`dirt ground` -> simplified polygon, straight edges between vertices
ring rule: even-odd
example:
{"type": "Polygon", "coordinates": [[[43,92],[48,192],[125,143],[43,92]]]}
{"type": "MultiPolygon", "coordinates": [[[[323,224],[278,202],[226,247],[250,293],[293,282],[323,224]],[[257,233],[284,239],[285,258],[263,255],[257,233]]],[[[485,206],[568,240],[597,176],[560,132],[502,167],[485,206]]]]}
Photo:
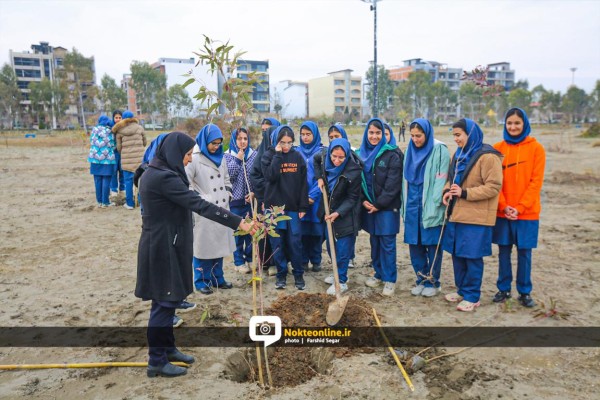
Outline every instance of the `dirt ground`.
{"type": "MultiPolygon", "coordinates": [[[[140,210],[129,211],[121,207],[96,209],[93,183],[81,138],[0,138],[0,326],[146,326],[150,305],[134,297],[137,246],[141,227],[140,210]]],[[[248,399],[495,399],[591,399],[599,396],[600,350],[596,348],[479,348],[432,360],[411,376],[416,392],[411,393],[386,349],[342,352],[331,356],[329,369],[308,368],[313,376],[302,382],[291,382],[264,392],[255,382],[235,382],[226,375],[228,359],[239,350],[234,348],[182,348],[198,358],[185,377],[148,379],[144,368],[66,369],[0,371],[0,398],[65,399],[159,399],[163,398],[248,399]]],[[[535,319],[531,310],[515,305],[506,309],[492,303],[497,273],[497,248],[491,257],[486,258],[481,307],[471,314],[459,313],[440,296],[428,299],[409,295],[415,281],[406,246],[398,235],[398,281],[395,296],[386,299],[363,283],[370,276],[368,236],[361,232],[357,244],[357,268],[349,270],[351,301],[376,308],[386,326],[600,326],[600,147],[592,147],[596,140],[577,138],[581,130],[538,127],[533,133],[548,150],[539,246],[533,253],[533,299],[548,306],[551,298],[558,301],[557,310],[570,314],[567,320],[535,319]]],[[[222,290],[208,297],[195,292],[188,300],[199,303],[196,310],[181,315],[187,326],[200,326],[203,311],[211,312],[202,324],[210,326],[245,325],[252,313],[249,279],[233,271],[231,259],[226,260],[226,277],[234,283],[234,290],[222,290]]],[[[147,361],[147,348],[20,348],[0,347],[0,364],[71,363],[113,361],[147,361]]],[[[282,293],[274,289],[274,277],[266,278],[265,304],[267,308],[291,294],[298,316],[327,304],[323,279],[332,272],[328,263],[321,273],[306,273],[307,293],[300,296],[292,284],[282,293]]],[[[272,359],[272,368],[283,369],[291,378],[302,373],[298,365],[307,365],[308,357],[294,362],[298,352],[288,348],[272,359]]],[[[442,294],[454,291],[451,258],[444,253],[442,272],[442,294]]],[[[436,137],[456,148],[446,127],[436,130],[436,137]]],[[[461,349],[432,349],[421,355],[428,359],[461,349]]],[[[487,144],[500,140],[500,130],[484,131],[487,144]]],[[[357,316],[358,320],[368,322],[368,315],[357,316]]],[[[360,138],[352,137],[355,147],[360,138]]]]}

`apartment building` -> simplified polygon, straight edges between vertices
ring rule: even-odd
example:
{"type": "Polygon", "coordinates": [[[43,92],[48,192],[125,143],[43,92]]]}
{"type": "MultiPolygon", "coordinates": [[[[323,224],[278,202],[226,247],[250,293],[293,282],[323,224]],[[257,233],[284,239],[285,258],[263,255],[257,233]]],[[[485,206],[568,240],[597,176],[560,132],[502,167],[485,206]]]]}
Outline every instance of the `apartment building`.
{"type": "MultiPolygon", "coordinates": [[[[248,74],[251,72],[259,72],[263,74],[261,78],[261,83],[255,84],[252,94],[252,102],[253,106],[258,113],[270,113],[270,103],[269,68],[269,60],[264,60],[260,61],[256,60],[243,60],[239,59],[236,71],[237,77],[243,80],[247,80],[248,74]]],[[[221,82],[219,86],[223,85],[221,82]]]]}
{"type": "Polygon", "coordinates": [[[499,85],[503,87],[506,91],[510,91],[514,87],[515,83],[515,71],[510,69],[510,62],[500,62],[498,63],[488,64],[487,66],[488,68],[487,81],[489,85],[499,85]]]}
{"type": "Polygon", "coordinates": [[[327,76],[308,80],[308,111],[309,117],[315,118],[322,115],[333,116],[337,113],[350,114],[359,119],[361,118],[362,80],[361,76],[353,76],[351,69],[330,72],[327,76]]]}

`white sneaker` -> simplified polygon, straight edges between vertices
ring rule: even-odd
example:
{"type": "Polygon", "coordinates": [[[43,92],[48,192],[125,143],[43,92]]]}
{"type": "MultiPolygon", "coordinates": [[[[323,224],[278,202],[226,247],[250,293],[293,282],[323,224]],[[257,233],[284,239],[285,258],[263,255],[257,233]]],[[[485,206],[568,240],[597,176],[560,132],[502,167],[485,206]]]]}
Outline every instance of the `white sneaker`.
{"type": "Polygon", "coordinates": [[[103,205],[106,207],[112,207],[116,206],[116,204],[112,202],[108,202],[110,203],[103,205]]]}
{"type": "MultiPolygon", "coordinates": [[[[335,284],[332,284],[327,290],[326,293],[329,295],[336,295],[335,284]]],[[[340,293],[345,293],[347,290],[348,292],[348,287],[347,283],[340,283],[340,293]]]]}
{"type": "Polygon", "coordinates": [[[437,288],[433,287],[426,287],[422,290],[421,295],[421,296],[426,297],[431,297],[435,296],[441,292],[441,287],[437,288]]]}
{"type": "Polygon", "coordinates": [[[249,273],[251,272],[251,268],[247,266],[249,265],[244,264],[236,267],[235,266],[236,271],[240,273],[249,273]]]}
{"type": "Polygon", "coordinates": [[[425,288],[423,284],[419,284],[411,289],[411,293],[413,296],[417,296],[422,294],[422,293],[425,288]]]}
{"type": "MultiPolygon", "coordinates": [[[[332,274],[330,275],[324,279],[324,282],[328,284],[334,284],[334,275],[332,274]]],[[[345,283],[349,282],[349,278],[348,281],[345,283]]]]}
{"type": "Polygon", "coordinates": [[[129,210],[133,210],[135,208],[131,206],[130,206],[125,203],[124,205],[123,205],[125,209],[129,210]]]}
{"type": "Polygon", "coordinates": [[[383,296],[391,296],[394,294],[395,288],[395,283],[391,282],[386,282],[385,281],[384,286],[382,293],[383,296]]]}
{"type": "Polygon", "coordinates": [[[374,288],[379,286],[383,283],[382,282],[381,280],[376,278],[373,276],[374,277],[370,277],[365,281],[365,285],[369,287],[374,288]]]}
{"type": "Polygon", "coordinates": [[[350,259],[348,264],[348,268],[355,268],[354,259],[350,259]]]}

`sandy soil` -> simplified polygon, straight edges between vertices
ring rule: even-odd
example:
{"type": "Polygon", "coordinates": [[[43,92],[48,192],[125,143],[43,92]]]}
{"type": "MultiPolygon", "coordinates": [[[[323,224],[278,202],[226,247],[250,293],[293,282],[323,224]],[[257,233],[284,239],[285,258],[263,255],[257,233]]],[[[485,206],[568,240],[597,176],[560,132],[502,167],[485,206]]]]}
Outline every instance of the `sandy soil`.
{"type": "MultiPolygon", "coordinates": [[[[77,139],[8,139],[0,141],[0,287],[0,326],[146,326],[150,305],[134,297],[137,244],[141,225],[139,210],[129,211],[122,207],[96,209],[92,178],[85,160],[86,149],[77,139]]],[[[147,379],[143,368],[0,371],[0,398],[67,399],[241,398],[302,399],[386,399],[401,398],[430,399],[596,399],[599,391],[600,355],[599,348],[472,348],[455,355],[434,360],[411,376],[416,390],[411,394],[397,368],[384,348],[369,352],[355,352],[334,358],[330,374],[317,374],[306,383],[263,391],[257,384],[232,382],[225,375],[227,357],[238,351],[233,348],[183,348],[198,358],[186,377],[175,379],[147,379]]],[[[368,236],[361,232],[357,247],[358,267],[350,271],[350,295],[377,308],[387,326],[600,326],[600,147],[591,146],[597,139],[577,139],[578,129],[564,132],[542,128],[535,130],[536,136],[549,150],[543,199],[539,248],[534,251],[534,298],[548,305],[551,297],[558,301],[558,310],[570,313],[568,320],[534,319],[532,312],[517,305],[508,310],[490,302],[496,290],[497,249],[486,260],[481,307],[471,314],[459,313],[440,296],[430,299],[412,297],[409,292],[414,279],[407,248],[398,238],[398,262],[399,278],[395,296],[386,299],[363,284],[370,274],[368,236]]],[[[147,361],[147,348],[13,348],[0,348],[0,364],[62,363],[116,361],[147,361]]],[[[244,324],[251,315],[251,289],[246,285],[247,277],[234,273],[230,259],[226,261],[226,275],[237,288],[207,296],[193,294],[189,300],[199,303],[197,310],[181,315],[189,326],[199,326],[203,309],[212,314],[205,324],[233,325],[235,318],[244,324]]],[[[307,273],[307,293],[323,293],[328,285],[321,280],[331,272],[329,265],[320,273],[307,273]]],[[[453,276],[450,257],[445,253],[442,272],[443,294],[452,291],[453,276]]],[[[278,297],[272,276],[266,280],[265,302],[268,307],[278,297]]],[[[454,148],[450,135],[445,128],[435,134],[454,148]]],[[[492,144],[500,138],[499,130],[491,134],[486,131],[485,141],[492,144]]],[[[424,354],[427,359],[444,352],[442,348],[424,354]]],[[[295,288],[289,286],[285,294],[296,294],[295,288]]]]}

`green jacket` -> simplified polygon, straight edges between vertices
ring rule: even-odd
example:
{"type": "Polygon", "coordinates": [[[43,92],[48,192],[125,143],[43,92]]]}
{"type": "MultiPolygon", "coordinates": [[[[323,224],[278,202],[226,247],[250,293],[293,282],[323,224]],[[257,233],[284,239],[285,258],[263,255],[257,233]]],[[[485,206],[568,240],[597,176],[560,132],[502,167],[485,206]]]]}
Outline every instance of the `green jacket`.
{"type": "MultiPolygon", "coordinates": [[[[445,207],[442,202],[443,193],[443,189],[447,179],[450,158],[447,146],[442,142],[434,138],[434,146],[431,154],[425,165],[425,170],[423,186],[423,204],[422,221],[424,229],[442,225],[444,220],[445,207]]],[[[402,188],[403,193],[402,211],[403,219],[405,216],[408,183],[403,177],[402,188]]]]}

